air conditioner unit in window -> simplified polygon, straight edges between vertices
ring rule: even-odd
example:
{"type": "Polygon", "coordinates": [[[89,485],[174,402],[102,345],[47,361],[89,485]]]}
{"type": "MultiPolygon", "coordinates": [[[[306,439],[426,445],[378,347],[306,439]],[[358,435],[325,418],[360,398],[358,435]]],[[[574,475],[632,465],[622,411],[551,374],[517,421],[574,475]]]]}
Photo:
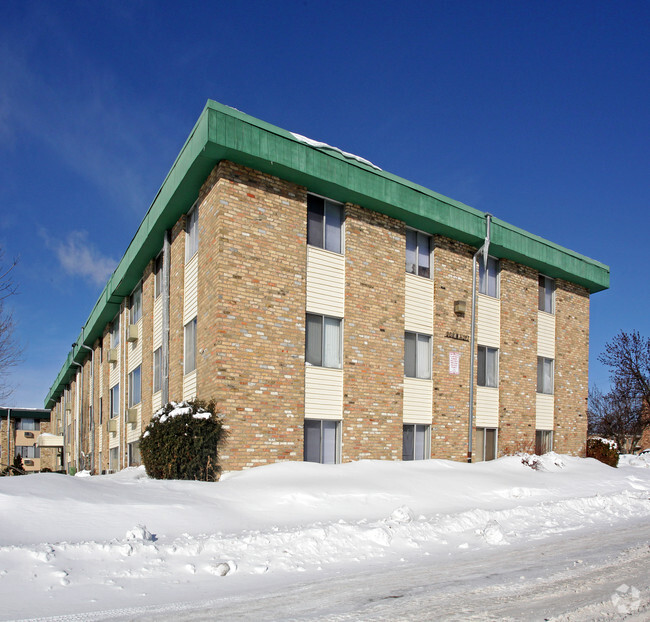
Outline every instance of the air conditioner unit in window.
{"type": "Polygon", "coordinates": [[[70,414],[72,410],[70,404],[66,404],[65,406],[65,410],[66,414],[70,414]]]}
{"type": "Polygon", "coordinates": [[[25,438],[34,438],[34,433],[29,431],[26,431],[24,434],[25,438]]]}
{"type": "Polygon", "coordinates": [[[127,422],[131,424],[137,424],[137,421],[138,411],[137,407],[132,407],[127,410],[127,422]]]}
{"type": "Polygon", "coordinates": [[[25,459],[23,463],[24,466],[28,466],[30,467],[34,466],[34,461],[30,459],[25,459]]]}
{"type": "Polygon", "coordinates": [[[108,425],[108,431],[113,434],[117,434],[117,427],[118,421],[117,423],[117,418],[114,418],[109,420],[108,425]]]}
{"type": "Polygon", "coordinates": [[[127,340],[128,342],[132,342],[137,341],[139,337],[139,333],[138,326],[137,324],[131,324],[128,326],[127,333],[127,340]]]}
{"type": "Polygon", "coordinates": [[[116,348],[110,348],[108,352],[108,357],[107,359],[109,363],[117,363],[118,359],[118,349],[116,348]]]}

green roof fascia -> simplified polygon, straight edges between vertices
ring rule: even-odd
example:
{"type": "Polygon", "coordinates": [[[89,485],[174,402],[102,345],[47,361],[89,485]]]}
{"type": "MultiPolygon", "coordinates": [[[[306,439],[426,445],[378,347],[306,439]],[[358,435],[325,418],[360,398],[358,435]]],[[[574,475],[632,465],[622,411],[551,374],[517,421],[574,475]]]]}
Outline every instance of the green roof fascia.
{"type": "MultiPolygon", "coordinates": [[[[137,285],[147,264],[162,248],[164,232],[172,227],[194,202],[202,185],[210,172],[220,160],[230,160],[303,186],[314,192],[342,202],[352,202],[403,221],[408,225],[433,234],[440,234],[479,247],[485,237],[485,213],[382,170],[333,148],[311,145],[289,132],[224,105],[209,100],[165,179],[125,253],[96,303],[76,343],[92,345],[119,310],[121,302],[137,285]]],[[[494,218],[491,231],[491,254],[530,266],[551,277],[562,278],[581,285],[593,293],[609,288],[609,267],[494,218]]],[[[89,353],[77,345],[69,354],[45,400],[46,407],[52,407],[76,371],[71,361],[81,363],[89,353]]]]}
{"type": "Polygon", "coordinates": [[[0,418],[5,418],[9,415],[13,419],[18,419],[22,418],[46,420],[50,420],[50,410],[48,409],[17,408],[9,407],[0,407],[0,418]]]}

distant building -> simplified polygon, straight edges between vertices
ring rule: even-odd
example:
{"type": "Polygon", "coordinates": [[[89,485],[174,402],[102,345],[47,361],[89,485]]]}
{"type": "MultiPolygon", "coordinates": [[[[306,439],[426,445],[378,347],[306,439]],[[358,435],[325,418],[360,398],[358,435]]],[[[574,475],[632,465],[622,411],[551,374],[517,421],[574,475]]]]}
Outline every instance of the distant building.
{"type": "Polygon", "coordinates": [[[231,434],[221,457],[224,470],[234,470],[284,460],[334,462],[364,459],[416,459],[433,457],[467,461],[470,428],[473,460],[485,460],[523,449],[584,454],[587,429],[589,295],[609,287],[609,267],[380,169],[362,159],[286,131],[209,100],[115,272],[109,280],[44,402],[52,411],[52,430],[65,438],[65,465],[114,471],[139,462],[139,436],[153,414],[165,401],[215,397],[231,434]],[[470,387],[474,257],[477,269],[473,383],[470,387]],[[484,244],[490,226],[487,261],[476,251],[484,244]]]}
{"type": "Polygon", "coordinates": [[[57,454],[59,453],[55,445],[52,441],[55,437],[49,433],[50,429],[50,410],[43,409],[0,407],[0,459],[3,469],[13,464],[16,454],[22,457],[24,470],[28,472],[36,472],[42,469],[58,470],[57,454]]]}

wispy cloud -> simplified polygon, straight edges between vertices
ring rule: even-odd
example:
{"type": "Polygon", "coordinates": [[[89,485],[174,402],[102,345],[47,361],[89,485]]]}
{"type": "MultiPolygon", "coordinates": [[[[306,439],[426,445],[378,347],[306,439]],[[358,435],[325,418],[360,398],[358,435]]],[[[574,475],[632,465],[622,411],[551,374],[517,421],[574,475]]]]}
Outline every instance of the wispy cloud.
{"type": "Polygon", "coordinates": [[[50,238],[43,230],[41,233],[46,245],[55,255],[64,271],[71,276],[78,276],[95,285],[101,286],[105,284],[107,280],[117,265],[117,260],[104,255],[93,245],[88,240],[88,233],[84,231],[71,231],[64,240],[50,238]]]}

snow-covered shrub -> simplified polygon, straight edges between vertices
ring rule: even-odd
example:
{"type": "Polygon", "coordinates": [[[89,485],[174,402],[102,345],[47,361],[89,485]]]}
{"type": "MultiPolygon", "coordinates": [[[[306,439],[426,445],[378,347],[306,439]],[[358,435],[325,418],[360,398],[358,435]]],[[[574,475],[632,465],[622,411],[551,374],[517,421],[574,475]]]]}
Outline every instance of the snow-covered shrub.
{"type": "Polygon", "coordinates": [[[586,456],[594,458],[612,467],[617,467],[619,459],[616,443],[607,439],[597,438],[590,438],[587,442],[586,456]]]}
{"type": "Polygon", "coordinates": [[[148,475],[156,479],[173,479],[215,481],[218,477],[220,469],[218,462],[219,449],[226,436],[220,417],[216,414],[216,405],[214,401],[207,402],[197,399],[187,402],[176,403],[172,401],[154,414],[150,422],[141,435],[140,442],[141,457],[148,475]]]}

